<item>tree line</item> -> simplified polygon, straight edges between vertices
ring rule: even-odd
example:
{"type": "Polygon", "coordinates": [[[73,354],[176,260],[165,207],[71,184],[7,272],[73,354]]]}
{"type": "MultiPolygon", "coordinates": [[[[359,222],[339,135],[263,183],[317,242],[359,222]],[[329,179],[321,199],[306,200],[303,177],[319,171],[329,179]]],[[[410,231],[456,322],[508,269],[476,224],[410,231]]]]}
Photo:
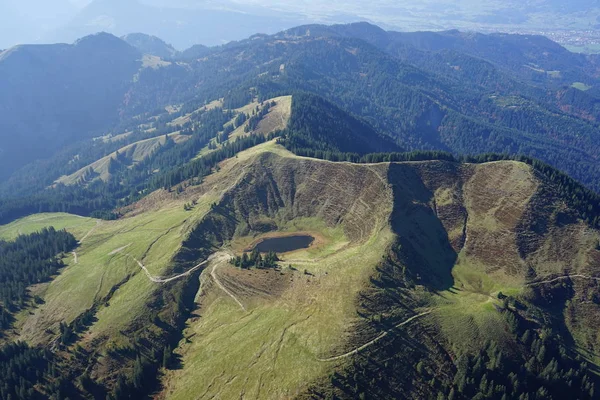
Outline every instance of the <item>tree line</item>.
{"type": "Polygon", "coordinates": [[[421,151],[361,154],[349,152],[326,151],[304,147],[294,147],[295,142],[289,139],[294,137],[295,132],[288,130],[283,132],[278,142],[291,151],[298,155],[338,162],[367,163],[425,161],[444,161],[461,163],[482,163],[506,160],[511,160],[526,163],[542,175],[557,188],[560,196],[572,207],[578,212],[580,217],[595,227],[600,227],[600,195],[589,189],[568,175],[541,161],[524,155],[515,155],[490,153],[478,155],[454,155],[448,152],[440,151],[421,151]]]}
{"type": "MultiPolygon", "coordinates": [[[[0,241],[0,303],[0,325],[2,330],[10,328],[13,319],[12,314],[23,306],[28,297],[27,286],[47,280],[65,265],[59,256],[74,248],[78,244],[73,235],[63,230],[56,230],[51,227],[28,235],[19,235],[13,242],[0,241]]],[[[30,346],[24,342],[8,343],[0,348],[0,400],[56,398],[64,398],[70,385],[56,368],[53,354],[46,348],[30,346]],[[42,383],[44,387],[43,393],[40,389],[42,383]]]]}
{"type": "Polygon", "coordinates": [[[271,251],[265,254],[264,259],[258,249],[254,248],[249,256],[245,251],[241,256],[234,257],[230,260],[230,264],[242,269],[249,269],[253,267],[260,269],[269,269],[277,267],[277,262],[280,260],[276,253],[271,251]]]}
{"type": "Polygon", "coordinates": [[[48,279],[64,266],[59,254],[72,250],[78,244],[73,235],[63,230],[56,230],[51,227],[29,235],[20,235],[13,242],[0,241],[0,283],[0,299],[2,306],[11,311],[21,307],[27,298],[27,287],[32,284],[43,282],[48,279]]]}

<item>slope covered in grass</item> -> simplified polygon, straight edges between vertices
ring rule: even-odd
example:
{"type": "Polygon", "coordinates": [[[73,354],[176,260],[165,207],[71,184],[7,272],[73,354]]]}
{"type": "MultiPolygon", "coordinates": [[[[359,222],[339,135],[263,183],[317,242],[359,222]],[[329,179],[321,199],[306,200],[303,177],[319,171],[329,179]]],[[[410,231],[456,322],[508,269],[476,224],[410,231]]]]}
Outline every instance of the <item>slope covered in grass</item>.
{"type": "MultiPolygon", "coordinates": [[[[249,165],[228,160],[222,170],[241,168],[242,176],[209,216],[211,227],[224,234],[217,239],[235,253],[269,232],[301,232],[324,238],[317,247],[282,256],[281,271],[238,272],[232,265],[218,265],[203,273],[203,288],[197,296],[198,309],[177,352],[184,367],[166,374],[164,394],[172,398],[233,396],[243,393],[271,399],[303,393],[333,394],[343,398],[369,393],[387,397],[447,394],[453,388],[452,379],[430,371],[441,383],[433,388],[418,369],[447,368],[451,375],[461,371],[453,360],[460,356],[474,357],[492,341],[513,360],[519,358],[511,349],[522,346],[514,322],[553,312],[551,307],[531,294],[532,276],[564,276],[566,264],[571,274],[598,269],[597,232],[574,219],[569,226],[569,237],[578,244],[557,253],[558,242],[564,243],[564,229],[554,224],[558,215],[576,215],[555,195],[551,184],[525,164],[510,161],[473,165],[434,161],[430,162],[359,165],[311,160],[287,155],[271,145],[262,145],[266,152],[248,151],[261,162],[249,165]],[[397,352],[404,362],[388,367],[370,366],[357,381],[351,373],[361,361],[383,361],[389,351],[397,352]],[[414,377],[396,380],[382,391],[382,380],[391,374],[414,377]],[[504,301],[507,297],[523,301],[521,308],[514,308],[504,301]],[[531,223],[548,224],[544,231],[531,223]],[[390,204],[383,209],[373,210],[374,205],[390,204]],[[402,339],[406,334],[414,338],[408,343],[402,339]],[[372,185],[384,185],[371,193],[372,185]],[[338,374],[339,380],[323,378],[338,374]],[[353,186],[356,179],[363,183],[360,187],[353,186]]],[[[535,318],[528,327],[534,332],[557,328],[535,318]]],[[[540,380],[526,383],[535,391],[540,380]]]]}
{"type": "MultiPolygon", "coordinates": [[[[65,370],[74,378],[85,372],[105,393],[139,395],[157,389],[161,398],[232,398],[242,394],[260,398],[305,397],[429,398],[454,392],[459,398],[470,398],[480,392],[492,397],[509,385],[511,395],[549,390],[558,394],[570,391],[565,378],[569,370],[582,398],[588,397],[595,377],[581,360],[595,363],[599,343],[595,335],[598,287],[595,279],[600,269],[599,233],[581,220],[551,181],[525,163],[507,161],[473,164],[439,161],[357,164],[298,157],[272,141],[250,148],[225,161],[201,183],[176,191],[159,190],[129,208],[123,219],[102,222],[87,233],[59,276],[36,291],[44,301],[18,320],[15,328],[22,340],[55,348],[65,370]],[[298,233],[315,237],[309,248],[282,254],[276,269],[238,269],[227,261],[261,239],[298,233]],[[523,365],[527,372],[519,377],[508,376],[513,365],[523,365]],[[65,340],[61,321],[73,327],[75,335],[65,340]],[[70,357],[76,346],[85,359],[70,357]],[[146,384],[137,387],[140,370],[146,384]],[[465,373],[474,380],[461,381],[465,373]]],[[[71,396],[90,394],[92,389],[74,381],[71,396]]],[[[8,236],[20,227],[19,222],[4,230],[8,236]]]]}
{"type": "Polygon", "coordinates": [[[113,153],[102,158],[84,167],[70,175],[61,177],[55,182],[67,185],[71,185],[88,183],[96,179],[107,181],[114,172],[119,168],[131,166],[144,160],[154,155],[164,146],[168,145],[167,141],[177,144],[181,143],[189,138],[185,135],[181,135],[178,131],[170,134],[143,140],[124,146],[113,153]]]}
{"type": "Polygon", "coordinates": [[[92,229],[96,223],[94,219],[63,213],[39,213],[20,219],[9,224],[0,226],[0,238],[6,240],[11,240],[20,234],[29,234],[41,230],[42,228],[51,226],[58,230],[65,229],[73,234],[79,240],[84,237],[86,233],[92,229]]]}

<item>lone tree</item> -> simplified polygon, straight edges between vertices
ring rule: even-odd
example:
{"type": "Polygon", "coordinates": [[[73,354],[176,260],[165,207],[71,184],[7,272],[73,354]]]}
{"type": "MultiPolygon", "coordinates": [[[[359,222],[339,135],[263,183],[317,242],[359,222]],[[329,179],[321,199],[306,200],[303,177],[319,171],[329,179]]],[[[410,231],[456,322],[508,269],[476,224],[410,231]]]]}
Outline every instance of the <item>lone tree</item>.
{"type": "Polygon", "coordinates": [[[162,367],[166,369],[169,367],[171,361],[172,355],[172,351],[170,346],[168,345],[164,347],[163,352],[162,367]]]}

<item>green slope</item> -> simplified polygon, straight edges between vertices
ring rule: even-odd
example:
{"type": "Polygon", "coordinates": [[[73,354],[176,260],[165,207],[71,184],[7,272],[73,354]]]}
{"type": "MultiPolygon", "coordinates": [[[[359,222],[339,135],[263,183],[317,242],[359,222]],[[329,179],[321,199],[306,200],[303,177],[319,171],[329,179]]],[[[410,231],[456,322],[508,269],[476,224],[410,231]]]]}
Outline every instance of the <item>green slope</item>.
{"type": "MultiPolygon", "coordinates": [[[[81,242],[58,277],[34,290],[44,301],[18,316],[13,337],[60,350],[53,356],[72,383],[67,393],[74,398],[107,392],[137,396],[154,387],[166,398],[234,397],[243,393],[261,398],[332,396],[351,398],[369,395],[381,398],[429,398],[454,392],[460,399],[474,396],[480,391],[492,397],[505,385],[513,395],[547,390],[555,395],[573,390],[564,384],[570,368],[582,398],[587,397],[596,378],[581,362],[584,358],[594,365],[599,344],[593,332],[598,305],[584,301],[598,291],[594,279],[600,266],[599,232],[578,219],[552,182],[527,165],[513,160],[470,165],[444,161],[365,164],[337,163],[296,156],[271,140],[226,160],[201,184],[178,192],[158,191],[131,207],[126,215],[117,221],[102,221],[83,234],[82,226],[72,226],[81,242]],[[308,249],[282,254],[278,270],[240,270],[226,261],[262,238],[301,232],[314,236],[316,241],[308,249]],[[174,349],[175,359],[156,375],[165,348],[174,349]],[[77,334],[63,344],[59,322],[72,326],[77,334]],[[516,379],[507,374],[519,363],[529,372],[516,379]],[[84,373],[99,386],[82,385],[76,378],[84,373]],[[474,380],[460,381],[465,373],[474,380]],[[82,326],[85,315],[94,317],[82,326]],[[541,342],[547,354],[539,355],[541,342]]],[[[32,216],[2,229],[6,237],[40,226],[32,216]]],[[[46,221],[71,226],[68,215],[46,221]]]]}

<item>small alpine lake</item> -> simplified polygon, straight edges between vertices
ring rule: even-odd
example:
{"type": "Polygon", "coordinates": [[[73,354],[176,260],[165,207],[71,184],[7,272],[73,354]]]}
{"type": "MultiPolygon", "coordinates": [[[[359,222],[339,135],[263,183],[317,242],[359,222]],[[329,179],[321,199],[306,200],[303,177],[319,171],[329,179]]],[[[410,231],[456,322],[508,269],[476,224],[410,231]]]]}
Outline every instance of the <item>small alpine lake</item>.
{"type": "Polygon", "coordinates": [[[254,246],[259,252],[264,253],[268,252],[283,253],[290,252],[295,250],[307,248],[311,245],[315,238],[309,235],[295,235],[291,236],[270,237],[263,239],[254,246]]]}

